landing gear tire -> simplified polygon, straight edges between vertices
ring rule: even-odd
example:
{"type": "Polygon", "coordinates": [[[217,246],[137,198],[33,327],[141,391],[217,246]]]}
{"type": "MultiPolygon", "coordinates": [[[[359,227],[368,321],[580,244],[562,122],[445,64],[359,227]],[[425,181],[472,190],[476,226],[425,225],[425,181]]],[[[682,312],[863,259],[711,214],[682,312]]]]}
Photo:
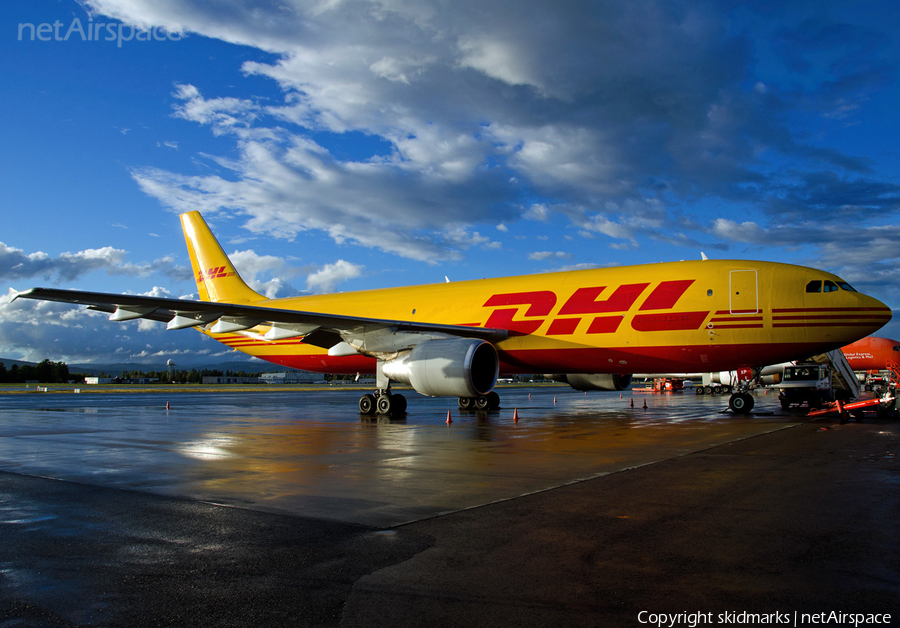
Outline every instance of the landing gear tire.
{"type": "Polygon", "coordinates": [[[376,406],[378,415],[391,416],[398,416],[406,412],[407,404],[405,397],[399,394],[382,394],[377,399],[376,406]]]}
{"type": "Polygon", "coordinates": [[[391,403],[392,409],[391,411],[393,416],[398,416],[406,413],[407,407],[407,401],[405,397],[401,394],[392,394],[391,397],[391,403]]]}
{"type": "Polygon", "coordinates": [[[896,410],[895,401],[888,402],[883,402],[876,406],[876,416],[881,419],[886,418],[894,418],[896,415],[896,410]]]}
{"type": "Polygon", "coordinates": [[[746,414],[751,411],[755,403],[754,399],[749,393],[734,393],[729,400],[729,407],[735,414],[746,414]]]}
{"type": "Polygon", "coordinates": [[[460,410],[469,411],[467,410],[486,411],[491,411],[499,409],[500,405],[500,397],[496,392],[492,391],[485,395],[481,395],[476,397],[458,397],[458,403],[460,410]]]}
{"type": "Polygon", "coordinates": [[[376,405],[376,399],[374,395],[370,394],[364,394],[359,401],[359,412],[363,415],[371,415],[375,413],[376,405]]]}

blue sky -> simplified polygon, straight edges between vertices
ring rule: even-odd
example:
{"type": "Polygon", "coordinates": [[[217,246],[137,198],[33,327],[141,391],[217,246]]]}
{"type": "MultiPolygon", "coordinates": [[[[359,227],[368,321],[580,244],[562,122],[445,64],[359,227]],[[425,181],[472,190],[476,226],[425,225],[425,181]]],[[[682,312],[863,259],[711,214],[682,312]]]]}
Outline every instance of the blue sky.
{"type": "MultiPolygon", "coordinates": [[[[711,257],[782,261],[828,269],[893,307],[900,307],[898,133],[899,4],[888,2],[670,2],[660,0],[504,1],[341,0],[219,3],[181,0],[8,0],[0,8],[3,216],[0,258],[0,357],[37,360],[197,363],[232,359],[232,354],[192,331],[168,332],[149,321],[112,325],[101,315],[49,303],[9,302],[15,291],[38,285],[177,296],[195,293],[177,215],[193,208],[203,212],[246,280],[270,297],[550,271],[711,257]]],[[[900,323],[892,323],[881,334],[900,338],[900,323]]]]}

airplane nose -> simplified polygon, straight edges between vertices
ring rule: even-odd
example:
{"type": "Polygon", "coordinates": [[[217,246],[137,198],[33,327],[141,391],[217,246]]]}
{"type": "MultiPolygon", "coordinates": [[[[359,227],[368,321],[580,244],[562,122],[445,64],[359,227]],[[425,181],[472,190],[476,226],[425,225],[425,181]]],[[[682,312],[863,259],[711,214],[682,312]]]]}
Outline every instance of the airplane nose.
{"type": "Polygon", "coordinates": [[[860,313],[865,321],[871,323],[871,330],[867,334],[873,333],[888,323],[892,319],[893,313],[891,308],[877,299],[864,294],[860,294],[862,309],[860,313]]]}

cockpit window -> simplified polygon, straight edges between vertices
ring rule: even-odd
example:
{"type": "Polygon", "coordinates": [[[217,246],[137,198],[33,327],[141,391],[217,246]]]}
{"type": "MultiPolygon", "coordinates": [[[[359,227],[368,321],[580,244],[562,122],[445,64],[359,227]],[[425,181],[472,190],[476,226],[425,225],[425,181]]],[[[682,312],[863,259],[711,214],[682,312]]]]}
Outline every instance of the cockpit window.
{"type": "Polygon", "coordinates": [[[806,286],[806,293],[836,292],[840,289],[851,292],[857,292],[851,285],[844,281],[840,280],[836,282],[829,280],[822,281],[820,280],[812,280],[806,286]]]}
{"type": "Polygon", "coordinates": [[[893,351],[897,351],[900,352],[900,346],[894,346],[892,347],[893,351]]]}

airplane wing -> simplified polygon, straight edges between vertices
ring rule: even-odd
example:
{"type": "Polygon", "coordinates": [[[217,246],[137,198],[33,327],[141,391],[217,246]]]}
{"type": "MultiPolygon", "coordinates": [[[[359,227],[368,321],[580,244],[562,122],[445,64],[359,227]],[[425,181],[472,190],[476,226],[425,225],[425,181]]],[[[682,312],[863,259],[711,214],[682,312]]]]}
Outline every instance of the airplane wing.
{"type": "Polygon", "coordinates": [[[264,340],[277,340],[293,337],[301,337],[309,344],[329,349],[343,341],[380,331],[392,333],[402,332],[475,338],[496,342],[505,339],[508,334],[507,330],[479,327],[381,319],[282,309],[253,305],[105,293],[37,287],[18,293],[14,299],[25,298],[85,305],[90,309],[110,313],[110,320],[117,321],[145,318],[167,323],[167,330],[203,326],[213,333],[242,332],[261,324],[271,326],[267,334],[251,334],[264,340]]]}

